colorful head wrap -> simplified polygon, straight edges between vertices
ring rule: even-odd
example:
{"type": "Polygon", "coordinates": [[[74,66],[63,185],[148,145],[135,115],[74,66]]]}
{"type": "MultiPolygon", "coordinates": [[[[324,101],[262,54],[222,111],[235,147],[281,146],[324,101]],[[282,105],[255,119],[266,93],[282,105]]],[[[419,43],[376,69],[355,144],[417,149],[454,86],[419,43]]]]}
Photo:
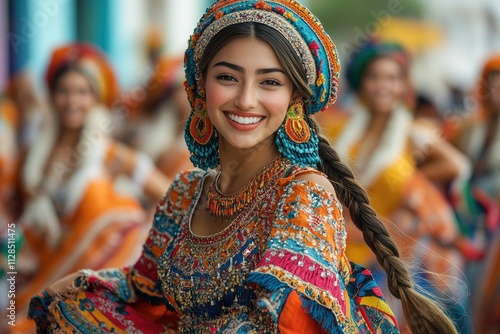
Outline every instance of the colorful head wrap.
{"type": "Polygon", "coordinates": [[[476,97],[480,104],[480,116],[485,117],[488,109],[487,102],[488,98],[490,94],[489,87],[489,77],[491,73],[496,72],[500,72],[500,53],[492,56],[488,59],[484,65],[479,82],[478,81],[478,86],[476,90],[476,97]]]}
{"type": "Polygon", "coordinates": [[[365,69],[370,62],[380,57],[388,57],[398,62],[404,69],[408,69],[410,62],[409,56],[400,44],[392,42],[380,42],[375,40],[371,40],[356,51],[351,56],[351,58],[347,68],[346,77],[352,89],[356,91],[360,91],[361,84],[365,69]]]}
{"type": "Polygon", "coordinates": [[[202,17],[189,41],[188,48],[185,53],[186,89],[191,106],[195,111],[197,101],[201,96],[197,79],[201,77],[198,66],[206,46],[215,35],[224,28],[231,25],[246,22],[254,22],[267,25],[282,34],[290,43],[302,61],[307,74],[307,80],[309,87],[313,93],[309,101],[307,114],[311,115],[325,109],[330,104],[336,100],[338,85],[340,66],[335,46],[317,18],[307,9],[296,1],[290,0],[249,1],[245,0],[220,0],[211,5],[202,17]]]}
{"type": "Polygon", "coordinates": [[[102,52],[92,45],[83,43],[73,44],[60,47],[53,51],[46,74],[46,81],[51,91],[55,89],[56,81],[57,76],[61,70],[69,66],[75,67],[83,73],[89,80],[94,88],[98,98],[106,106],[111,107],[113,103],[118,97],[118,85],[113,71],[102,52]]]}

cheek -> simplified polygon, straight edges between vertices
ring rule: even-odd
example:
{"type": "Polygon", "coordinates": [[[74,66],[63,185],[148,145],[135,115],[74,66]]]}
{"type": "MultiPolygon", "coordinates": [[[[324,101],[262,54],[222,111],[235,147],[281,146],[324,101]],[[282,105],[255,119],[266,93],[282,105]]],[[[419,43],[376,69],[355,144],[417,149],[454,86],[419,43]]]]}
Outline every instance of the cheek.
{"type": "Polygon", "coordinates": [[[52,101],[56,109],[63,107],[66,102],[66,101],[65,97],[59,94],[55,94],[53,97],[52,101]]]}
{"type": "Polygon", "coordinates": [[[211,117],[230,103],[236,94],[230,88],[226,87],[222,87],[219,85],[213,83],[208,85],[205,92],[206,100],[206,105],[208,113],[211,117]]]}
{"type": "Polygon", "coordinates": [[[216,88],[212,86],[210,87],[212,88],[207,88],[206,91],[206,98],[207,106],[209,105],[214,107],[218,107],[226,102],[228,97],[228,93],[225,90],[216,88]]]}
{"type": "Polygon", "coordinates": [[[362,81],[361,90],[361,94],[367,97],[371,97],[370,98],[376,94],[377,89],[376,84],[373,80],[367,80],[369,79],[362,81]]]}
{"type": "Polygon", "coordinates": [[[274,119],[277,122],[281,123],[284,119],[286,115],[290,102],[290,97],[287,95],[280,97],[271,97],[264,102],[266,108],[268,112],[270,117],[274,119]]]}
{"type": "Polygon", "coordinates": [[[97,101],[97,100],[93,94],[87,94],[83,99],[82,104],[88,109],[92,107],[97,101]]]}
{"type": "Polygon", "coordinates": [[[404,79],[398,79],[394,84],[393,90],[396,98],[404,98],[404,96],[407,90],[407,85],[404,79]]]}
{"type": "Polygon", "coordinates": [[[68,102],[67,96],[62,94],[55,94],[52,99],[52,103],[55,110],[55,111],[60,112],[64,112],[65,108],[66,109],[68,102]]]}

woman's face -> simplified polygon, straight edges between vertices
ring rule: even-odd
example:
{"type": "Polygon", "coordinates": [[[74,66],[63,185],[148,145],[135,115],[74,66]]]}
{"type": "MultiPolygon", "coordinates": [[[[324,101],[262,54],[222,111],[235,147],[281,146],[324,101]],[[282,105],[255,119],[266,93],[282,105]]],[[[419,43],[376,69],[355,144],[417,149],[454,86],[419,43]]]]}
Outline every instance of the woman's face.
{"type": "Polygon", "coordinates": [[[363,100],[367,105],[371,112],[378,113],[388,113],[393,111],[397,105],[403,102],[407,87],[405,76],[401,67],[395,60],[385,57],[381,57],[374,60],[367,65],[362,81],[361,90],[361,96],[363,100]]]}
{"type": "Polygon", "coordinates": [[[500,71],[492,72],[489,76],[489,83],[488,81],[489,90],[490,94],[489,101],[491,112],[493,112],[500,113],[500,71]]]}
{"type": "Polygon", "coordinates": [[[249,149],[265,142],[274,140],[274,135],[284,120],[288,107],[292,101],[293,87],[292,81],[285,73],[273,49],[266,43],[250,37],[235,40],[225,46],[213,57],[208,66],[205,78],[205,85],[207,108],[210,119],[224,142],[237,149],[249,149]]]}
{"type": "Polygon", "coordinates": [[[96,97],[89,81],[84,75],[76,71],[72,70],[62,75],[58,80],[52,98],[54,108],[58,115],[63,128],[72,130],[81,129],[89,112],[96,102],[96,97]]]}

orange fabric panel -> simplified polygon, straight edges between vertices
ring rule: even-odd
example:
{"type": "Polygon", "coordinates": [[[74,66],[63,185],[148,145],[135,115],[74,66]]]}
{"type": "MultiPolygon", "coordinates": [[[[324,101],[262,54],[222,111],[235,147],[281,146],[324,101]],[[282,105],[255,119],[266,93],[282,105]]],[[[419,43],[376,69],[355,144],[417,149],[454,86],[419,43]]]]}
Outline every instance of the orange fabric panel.
{"type": "Polygon", "coordinates": [[[134,221],[127,216],[137,217],[143,211],[135,199],[120,196],[113,191],[112,184],[107,180],[96,180],[89,184],[74,214],[62,220],[62,225],[69,229],[57,250],[50,249],[43,236],[37,236],[28,230],[26,232],[26,237],[31,249],[37,253],[41,267],[32,281],[30,281],[28,287],[18,294],[17,302],[20,308],[26,307],[31,297],[53,282],[48,281],[52,274],[68,257],[73,256],[73,251],[86,235],[98,222],[105,214],[115,211],[118,215],[110,225],[101,230],[97,236],[91,242],[90,246],[77,258],[75,263],[63,276],[82,268],[93,268],[92,264],[102,266],[123,266],[130,260],[131,252],[137,244],[143,242],[143,234],[139,232],[138,221],[134,221]],[[119,238],[118,246],[110,250],[103,251],[109,246],[108,242],[109,238],[119,238]]]}
{"type": "Polygon", "coordinates": [[[322,329],[320,324],[309,315],[304,308],[300,297],[296,291],[292,291],[289,295],[279,317],[278,329],[280,334],[301,334],[325,333],[322,329]]]}

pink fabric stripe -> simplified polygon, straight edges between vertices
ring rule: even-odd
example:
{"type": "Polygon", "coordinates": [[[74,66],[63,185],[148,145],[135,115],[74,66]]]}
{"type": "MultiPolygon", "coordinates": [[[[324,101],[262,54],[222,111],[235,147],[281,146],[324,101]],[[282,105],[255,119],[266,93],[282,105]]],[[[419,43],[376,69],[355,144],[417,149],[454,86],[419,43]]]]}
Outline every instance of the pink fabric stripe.
{"type": "Polygon", "coordinates": [[[299,278],[303,281],[311,284],[321,289],[329,292],[334,298],[338,300],[344,312],[346,311],[346,306],[343,300],[343,290],[340,285],[339,276],[338,272],[331,269],[328,269],[315,262],[305,254],[298,254],[283,250],[279,251],[275,250],[268,250],[263,256],[257,267],[273,265],[272,266],[281,268],[299,278]]]}

